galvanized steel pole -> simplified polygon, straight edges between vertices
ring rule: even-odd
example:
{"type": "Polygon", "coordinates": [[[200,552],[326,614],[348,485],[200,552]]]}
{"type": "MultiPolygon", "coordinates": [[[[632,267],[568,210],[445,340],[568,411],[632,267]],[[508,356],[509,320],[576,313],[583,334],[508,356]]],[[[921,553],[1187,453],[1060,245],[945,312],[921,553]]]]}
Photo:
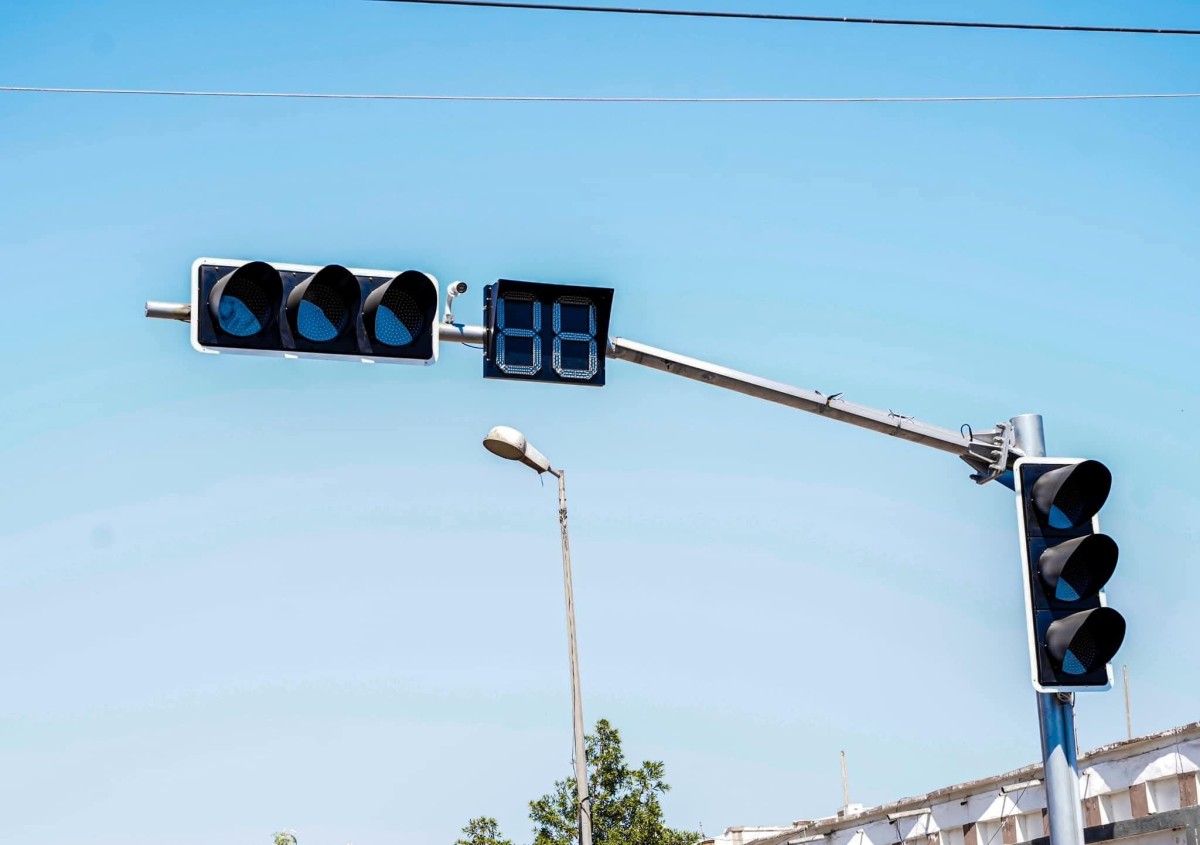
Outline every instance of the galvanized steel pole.
{"type": "MultiPolygon", "coordinates": [[[[1037,698],[1044,769],[1044,776],[1051,845],[1083,845],[1083,821],[1080,802],[1077,754],[1072,697],[1068,694],[1038,693],[1037,698]]],[[[1046,451],[1042,417],[1035,414],[1026,414],[1012,418],[1016,444],[1026,456],[1045,457],[1046,451]]]]}
{"type": "Polygon", "coordinates": [[[570,670],[572,688],[574,748],[574,762],[578,808],[578,831],[580,845],[592,845],[591,800],[586,766],[584,725],[576,633],[573,588],[568,532],[565,480],[565,471],[550,469],[558,478],[559,513],[568,635],[570,670]]]}

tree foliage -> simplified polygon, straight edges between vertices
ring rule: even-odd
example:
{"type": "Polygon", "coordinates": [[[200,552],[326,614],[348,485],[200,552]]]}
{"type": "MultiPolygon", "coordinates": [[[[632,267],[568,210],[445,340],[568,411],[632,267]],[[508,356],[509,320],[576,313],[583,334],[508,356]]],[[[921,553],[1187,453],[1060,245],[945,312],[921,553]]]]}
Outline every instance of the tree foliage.
{"type": "MultiPolygon", "coordinates": [[[[644,761],[638,769],[626,764],[619,731],[606,720],[598,720],[594,734],[586,737],[586,757],[590,786],[593,845],[693,845],[700,837],[694,832],[669,828],[665,823],[660,798],[670,787],[665,780],[665,765],[658,761],[644,761]]],[[[534,824],[534,845],[575,845],[578,836],[576,786],[575,777],[556,782],[553,791],[530,803],[530,817],[534,824]]],[[[469,838],[456,841],[455,845],[513,845],[501,837],[494,819],[473,819],[463,831],[469,838]]]]}
{"type": "Polygon", "coordinates": [[[512,841],[503,837],[500,833],[497,821],[493,818],[487,817],[479,817],[470,820],[462,830],[463,836],[456,840],[455,845],[513,845],[512,841]]]}

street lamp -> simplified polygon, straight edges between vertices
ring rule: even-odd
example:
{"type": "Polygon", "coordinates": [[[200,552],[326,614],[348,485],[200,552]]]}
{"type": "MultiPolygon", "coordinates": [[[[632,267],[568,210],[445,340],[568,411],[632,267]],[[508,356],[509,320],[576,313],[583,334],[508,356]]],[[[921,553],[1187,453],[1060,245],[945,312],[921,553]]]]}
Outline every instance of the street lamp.
{"type": "Polygon", "coordinates": [[[584,728],[574,612],[574,604],[568,535],[565,484],[565,473],[552,467],[545,455],[533,447],[519,431],[506,426],[498,426],[491,429],[483,441],[485,448],[502,458],[519,461],[540,474],[548,472],[558,479],[559,515],[572,691],[575,774],[577,789],[579,844],[592,845],[592,833],[584,741],[584,728]]]}

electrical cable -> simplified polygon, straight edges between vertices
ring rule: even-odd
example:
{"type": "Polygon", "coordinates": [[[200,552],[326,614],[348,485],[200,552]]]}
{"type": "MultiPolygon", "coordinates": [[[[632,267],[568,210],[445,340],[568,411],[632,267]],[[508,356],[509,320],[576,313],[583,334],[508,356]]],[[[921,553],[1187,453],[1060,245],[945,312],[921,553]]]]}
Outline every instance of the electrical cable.
{"type": "Polygon", "coordinates": [[[1178,99],[1200,99],[1200,92],[1162,93],[960,96],[802,97],[666,97],[644,96],[549,96],[405,94],[215,91],[197,90],[87,88],[16,86],[0,85],[0,92],[111,95],[290,99],[423,101],[477,102],[580,103],[690,103],[713,104],[790,104],[1012,102],[1178,99]]]}
{"type": "Polygon", "coordinates": [[[1037,24],[960,21],[872,18],[765,13],[622,7],[532,2],[510,2],[506,0],[376,0],[382,2],[469,7],[641,15],[751,20],[885,25],[902,26],[1068,32],[1084,32],[1117,34],[1200,35],[1200,30],[1176,28],[1162,28],[1037,24]]]}
{"type": "MultiPolygon", "coordinates": [[[[1006,815],[1006,809],[1002,799],[1001,807],[1000,824],[990,835],[985,845],[991,845],[992,841],[998,833],[1002,831],[1006,815]]],[[[1012,799],[1013,808],[1018,808],[1019,802],[1029,787],[1027,783],[1020,791],[1016,799],[1012,799]]]]}

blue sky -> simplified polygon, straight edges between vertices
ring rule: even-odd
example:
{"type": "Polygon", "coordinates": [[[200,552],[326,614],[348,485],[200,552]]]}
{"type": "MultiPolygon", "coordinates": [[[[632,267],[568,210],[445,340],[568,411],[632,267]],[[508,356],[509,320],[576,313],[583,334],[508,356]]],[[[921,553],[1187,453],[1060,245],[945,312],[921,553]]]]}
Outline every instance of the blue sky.
{"type": "MultiPolygon", "coordinates": [[[[956,428],[1042,412],[1051,452],[1103,459],[1116,477],[1103,525],[1123,547],[1109,602],[1126,614],[1135,729],[1144,733],[1197,719],[1200,681],[1195,631],[1200,461],[1188,424],[1198,416],[1198,101],[896,105],[621,105],[337,102],[100,97],[0,93],[1,469],[8,491],[0,515],[0,761],[0,840],[11,843],[261,843],[285,827],[309,843],[448,845],[470,816],[495,815],[512,838],[528,841],[526,803],[570,772],[570,711],[553,486],[479,447],[491,425],[514,424],[569,474],[585,717],[614,721],[632,758],[667,762],[669,822],[708,831],[831,814],[841,800],[837,751],[847,750],[852,798],[869,805],[1032,762],[1039,756],[1010,492],[970,483],[954,457],[615,361],[602,391],[483,381],[478,351],[449,346],[431,369],[197,355],[181,325],[144,320],[145,299],[186,299],[190,262],[202,255],[419,270],[471,283],[455,312],[478,323],[483,285],[502,277],[615,287],[612,333],[956,428]]],[[[6,11],[0,31],[0,85],[565,95],[828,96],[1098,93],[1200,90],[1196,40],[535,14],[330,0],[286,3],[37,3],[6,11]]],[[[876,3],[697,0],[676,7],[1200,27],[1200,12],[1187,3],[876,3]]],[[[1124,737],[1121,693],[1081,695],[1077,721],[1082,748],[1124,737]]]]}

